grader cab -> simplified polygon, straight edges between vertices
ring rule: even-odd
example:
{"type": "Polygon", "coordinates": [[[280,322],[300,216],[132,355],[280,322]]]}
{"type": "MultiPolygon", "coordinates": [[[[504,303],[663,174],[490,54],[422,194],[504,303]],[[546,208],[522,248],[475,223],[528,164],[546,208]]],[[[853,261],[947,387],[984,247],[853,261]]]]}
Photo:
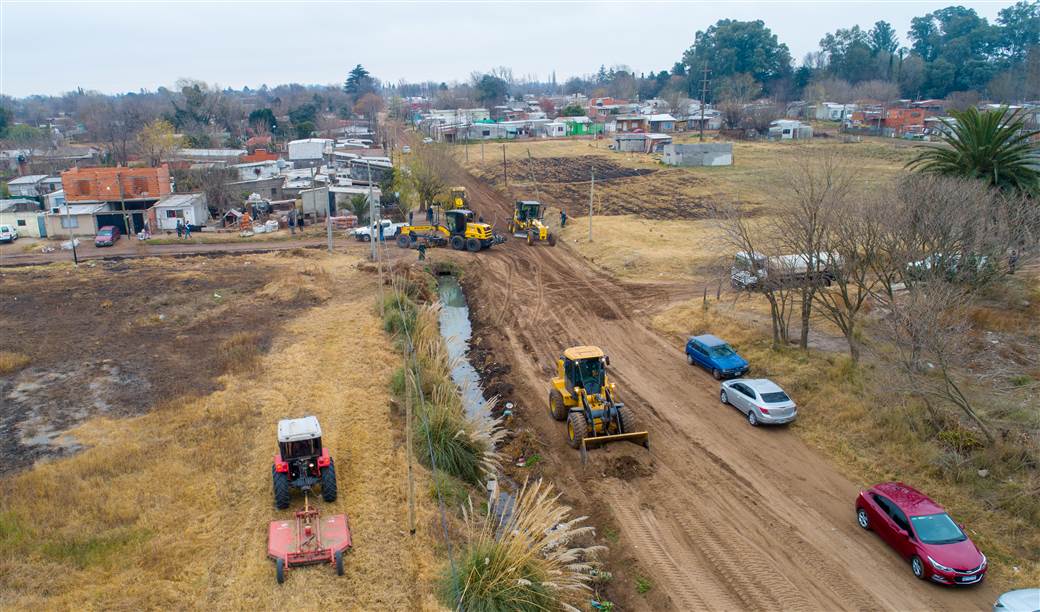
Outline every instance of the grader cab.
{"type": "Polygon", "coordinates": [[[551,246],[555,246],[556,239],[544,222],[545,206],[538,201],[530,200],[522,200],[515,203],[514,216],[510,223],[510,231],[516,238],[526,238],[528,245],[533,245],[538,242],[545,242],[551,246]]]}
{"type": "Polygon", "coordinates": [[[557,361],[557,376],[552,379],[548,402],[550,415],[554,420],[567,422],[567,442],[573,448],[581,450],[582,462],[586,461],[588,449],[617,441],[630,441],[649,448],[649,433],[639,426],[633,410],[618,399],[615,385],[605,372],[610,360],[599,347],[591,346],[569,347],[557,361]]]}

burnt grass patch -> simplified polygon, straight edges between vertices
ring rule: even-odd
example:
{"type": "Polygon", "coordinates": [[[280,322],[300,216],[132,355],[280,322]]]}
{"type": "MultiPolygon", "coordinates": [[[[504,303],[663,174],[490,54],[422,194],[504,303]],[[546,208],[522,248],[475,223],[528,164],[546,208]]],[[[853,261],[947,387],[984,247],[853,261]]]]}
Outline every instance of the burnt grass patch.
{"type": "Polygon", "coordinates": [[[285,274],[244,255],[216,259],[201,257],[145,262],[100,262],[75,269],[45,265],[0,273],[0,332],[9,348],[29,357],[29,366],[0,376],[0,476],[29,466],[41,458],[63,456],[80,449],[78,443],[64,432],[94,416],[127,417],[141,414],[187,395],[206,395],[220,387],[219,375],[251,363],[268,349],[282,322],[313,303],[266,299],[261,292],[274,275],[285,274]],[[239,344],[248,336],[249,355],[228,355],[226,347],[239,344]]]}

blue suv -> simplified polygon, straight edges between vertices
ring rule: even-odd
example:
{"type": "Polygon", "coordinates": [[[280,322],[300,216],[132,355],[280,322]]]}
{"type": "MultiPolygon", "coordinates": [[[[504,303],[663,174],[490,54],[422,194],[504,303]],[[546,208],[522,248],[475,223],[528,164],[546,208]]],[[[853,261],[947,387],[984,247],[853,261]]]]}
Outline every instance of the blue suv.
{"type": "Polygon", "coordinates": [[[749,363],[736,353],[726,342],[710,334],[689,337],[685,350],[688,363],[692,365],[699,365],[710,371],[715,379],[743,376],[749,369],[749,363]]]}

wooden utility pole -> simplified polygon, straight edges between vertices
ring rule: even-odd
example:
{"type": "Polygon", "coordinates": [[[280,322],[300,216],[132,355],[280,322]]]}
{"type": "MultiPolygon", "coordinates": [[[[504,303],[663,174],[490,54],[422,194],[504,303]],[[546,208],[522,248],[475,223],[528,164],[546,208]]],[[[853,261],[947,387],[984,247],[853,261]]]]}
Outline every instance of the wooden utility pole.
{"type": "Polygon", "coordinates": [[[406,415],[406,452],[407,456],[408,508],[409,531],[412,536],[416,533],[416,524],[414,490],[413,460],[414,456],[413,446],[411,390],[415,385],[414,377],[406,354],[404,371],[406,375],[405,401],[406,415]]]}
{"type": "Polygon", "coordinates": [[[704,127],[705,111],[709,71],[707,63],[705,63],[703,68],[702,87],[700,105],[700,120],[699,139],[702,143],[704,140],[704,127]]]}
{"type": "Polygon", "coordinates": [[[116,176],[121,205],[121,211],[124,222],[124,229],[128,239],[132,238],[133,231],[131,225],[130,219],[129,219],[125,205],[125,194],[122,182],[122,174],[118,172],[116,176]]]}
{"type": "Polygon", "coordinates": [[[505,144],[503,142],[502,147],[503,170],[505,185],[505,187],[508,188],[508,177],[507,170],[506,151],[505,144]]]}
{"type": "Polygon", "coordinates": [[[588,214],[589,224],[589,242],[592,242],[593,212],[594,184],[594,166],[590,170],[590,189],[589,210],[588,214]]]}

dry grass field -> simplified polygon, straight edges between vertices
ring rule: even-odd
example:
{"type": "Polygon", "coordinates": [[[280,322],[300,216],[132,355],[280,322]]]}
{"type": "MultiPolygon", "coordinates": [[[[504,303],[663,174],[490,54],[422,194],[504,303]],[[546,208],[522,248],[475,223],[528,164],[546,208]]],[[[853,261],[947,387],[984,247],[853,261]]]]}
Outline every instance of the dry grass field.
{"type": "MultiPolygon", "coordinates": [[[[68,457],[43,461],[0,478],[0,609],[299,609],[412,610],[437,608],[430,585],[436,574],[434,503],[424,494],[430,487],[427,473],[418,467],[418,533],[408,535],[403,430],[391,413],[389,384],[399,362],[377,316],[375,276],[356,270],[356,257],[301,253],[212,259],[162,260],[124,264],[127,273],[154,268],[179,283],[196,276],[196,290],[181,288],[183,299],[162,308],[164,318],[128,317],[124,325],[194,329],[194,316],[212,316],[229,324],[231,332],[192,336],[198,372],[173,389],[151,385],[150,405],[134,407],[135,417],[101,411],[67,432],[83,450],[68,457]],[[292,515],[273,508],[269,474],[278,418],[317,415],[337,465],[339,501],[319,504],[324,512],[347,512],[355,539],[342,579],[326,566],[290,572],[285,585],[276,585],[272,562],[266,558],[267,521],[292,515]],[[226,307],[217,315],[214,292],[224,301],[248,303],[250,308],[226,307]],[[218,291],[204,285],[219,272],[229,274],[218,291]],[[214,375],[216,384],[192,385],[200,375],[214,375]],[[230,317],[250,317],[248,326],[231,326],[230,317]]],[[[27,269],[5,276],[8,289],[37,275],[74,297],[79,274],[61,269],[27,269]]],[[[30,369],[55,358],[39,347],[36,351],[30,369]]],[[[111,304],[92,311],[96,319],[112,318],[111,304]]],[[[137,301],[163,288],[141,284],[137,301]]],[[[140,356],[146,367],[178,366],[140,356]]],[[[112,359],[121,359],[122,343],[110,347],[112,359]]],[[[77,359],[83,347],[72,345],[67,357],[77,359]]],[[[175,331],[164,350],[179,345],[175,331]]],[[[148,348],[162,353],[162,343],[148,348]]]]}

